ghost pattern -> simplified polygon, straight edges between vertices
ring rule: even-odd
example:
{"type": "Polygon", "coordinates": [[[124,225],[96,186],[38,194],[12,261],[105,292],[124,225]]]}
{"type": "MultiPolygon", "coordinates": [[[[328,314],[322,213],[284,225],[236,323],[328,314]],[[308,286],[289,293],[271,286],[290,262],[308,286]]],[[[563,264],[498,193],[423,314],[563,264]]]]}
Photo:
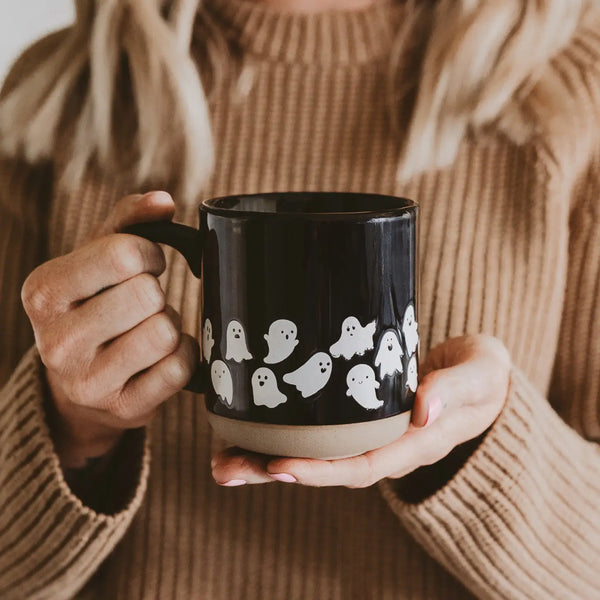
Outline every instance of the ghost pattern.
{"type": "Polygon", "coordinates": [[[332,356],[336,358],[343,356],[346,360],[350,360],[354,355],[362,356],[368,350],[372,350],[374,346],[373,339],[376,327],[376,321],[373,321],[362,327],[358,319],[354,316],[350,316],[345,319],[342,325],[341,333],[340,337],[329,349],[332,356]]]}
{"type": "MultiPolygon", "coordinates": [[[[379,409],[384,403],[376,394],[381,385],[376,375],[377,369],[380,381],[404,372],[404,356],[409,357],[406,369],[406,387],[415,393],[418,385],[416,352],[419,343],[418,330],[413,303],[409,303],[405,311],[402,322],[401,333],[395,328],[384,329],[377,344],[373,366],[363,363],[353,366],[347,374],[347,396],[351,397],[366,410],[379,409]]],[[[318,351],[299,368],[283,375],[283,382],[296,388],[303,398],[314,396],[326,386],[332,376],[332,357],[350,360],[356,355],[361,356],[373,349],[377,320],[371,321],[363,327],[357,317],[349,316],[343,321],[339,339],[329,347],[330,354],[318,351]]],[[[278,364],[290,357],[299,343],[297,325],[288,319],[279,319],[272,322],[264,337],[268,346],[268,352],[264,359],[265,364],[278,364]]],[[[287,402],[288,398],[279,388],[277,377],[273,371],[265,366],[254,370],[251,380],[254,405],[274,408],[287,402]]],[[[239,321],[233,320],[227,325],[225,359],[239,362],[254,359],[247,346],[245,330],[239,321]]],[[[216,394],[225,405],[233,406],[233,383],[230,370],[223,360],[215,360],[211,367],[211,379],[216,394]]],[[[210,363],[215,343],[211,320],[206,318],[202,334],[202,348],[205,361],[210,363]]]]}
{"type": "Polygon", "coordinates": [[[276,377],[272,370],[265,367],[261,367],[254,372],[251,379],[254,403],[258,406],[265,406],[269,408],[274,408],[287,401],[287,397],[278,388],[276,377]]]}
{"type": "Polygon", "coordinates": [[[264,337],[268,345],[268,354],[263,361],[267,364],[275,364],[281,362],[290,356],[298,343],[297,334],[297,327],[292,321],[281,319],[273,322],[269,328],[268,333],[264,337]]]}
{"type": "Polygon", "coordinates": [[[253,358],[247,347],[245,332],[241,324],[236,320],[232,320],[228,325],[226,335],[226,360],[232,360],[237,362],[241,362],[245,360],[249,360],[253,358]]]}
{"type": "Polygon", "coordinates": [[[402,375],[403,371],[402,358],[404,356],[398,332],[394,329],[386,329],[383,333],[379,341],[374,363],[375,367],[379,367],[379,378],[382,379],[387,376],[392,376],[397,372],[402,375]]]}
{"type": "Polygon", "coordinates": [[[220,360],[215,360],[211,367],[211,379],[214,390],[216,394],[223,403],[230,407],[232,406],[233,400],[233,384],[231,374],[226,363],[220,360]]]}
{"type": "Polygon", "coordinates": [[[207,318],[204,324],[202,336],[202,351],[204,358],[207,363],[210,363],[212,351],[215,342],[213,338],[212,325],[211,321],[207,318]]]}
{"type": "Polygon", "coordinates": [[[413,393],[416,392],[418,381],[417,363],[416,356],[413,355],[409,361],[407,368],[407,380],[406,385],[413,393]]]}
{"type": "Polygon", "coordinates": [[[300,367],[294,371],[286,374],[282,377],[284,382],[296,387],[304,399],[314,395],[324,388],[330,378],[332,371],[332,361],[330,356],[324,352],[318,352],[311,357],[300,367]]]}
{"type": "Polygon", "coordinates": [[[411,302],[407,307],[403,316],[402,329],[406,347],[407,354],[410,358],[415,352],[419,343],[418,328],[418,324],[416,321],[414,307],[411,302]]]}
{"type": "Polygon", "coordinates": [[[346,381],[348,388],[346,394],[351,397],[364,408],[369,410],[378,409],[385,403],[377,397],[376,392],[380,385],[376,378],[375,373],[371,366],[364,364],[359,364],[352,367],[347,376],[346,381]]]}

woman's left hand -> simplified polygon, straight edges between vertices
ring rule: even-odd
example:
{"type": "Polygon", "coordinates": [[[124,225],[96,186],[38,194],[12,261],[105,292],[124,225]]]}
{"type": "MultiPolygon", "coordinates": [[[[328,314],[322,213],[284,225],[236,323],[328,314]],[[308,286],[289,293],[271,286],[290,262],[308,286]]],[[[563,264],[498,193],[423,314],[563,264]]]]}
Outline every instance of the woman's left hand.
{"type": "Polygon", "coordinates": [[[502,409],[508,392],[510,364],[509,353],[497,338],[485,335],[467,335],[462,337],[449,339],[432,350],[421,368],[422,378],[417,390],[411,423],[407,432],[391,444],[355,457],[336,460],[324,460],[274,457],[245,451],[238,448],[229,448],[214,457],[212,463],[213,478],[221,485],[230,486],[278,481],[314,486],[344,486],[352,488],[367,487],[384,478],[400,478],[420,467],[438,462],[456,446],[480,435],[492,424],[502,409]]]}

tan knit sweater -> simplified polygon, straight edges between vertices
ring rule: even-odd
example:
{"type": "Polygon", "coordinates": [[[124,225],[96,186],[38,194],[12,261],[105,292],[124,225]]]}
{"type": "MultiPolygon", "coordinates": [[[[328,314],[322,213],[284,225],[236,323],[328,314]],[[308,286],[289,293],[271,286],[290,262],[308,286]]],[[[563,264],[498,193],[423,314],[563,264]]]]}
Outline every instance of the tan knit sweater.
{"type": "MultiPolygon", "coordinates": [[[[423,352],[446,338],[468,332],[488,332],[504,340],[514,365],[506,406],[477,449],[446,485],[422,502],[403,502],[392,481],[358,491],[344,488],[309,489],[283,483],[222,489],[210,478],[210,455],[219,444],[208,429],[202,398],[184,392],[167,403],[153,423],[147,445],[134,434],[118,452],[130,486],[110,485],[103,491],[112,507],[105,515],[85,505],[65,482],[49,435],[42,370],[19,299],[20,283],[38,262],[70,251],[131,187],[119,174],[90,172],[80,190],[68,194],[58,186],[61,163],[32,167],[11,159],[0,160],[0,420],[0,598],[8,600],[47,598],[142,599],[464,599],[473,594],[483,598],[600,599],[600,262],[600,153],[577,157],[553,152],[553,139],[538,139],[520,147],[494,132],[465,140],[453,165],[401,185],[394,183],[401,141],[389,124],[384,82],[392,27],[396,27],[402,10],[385,5],[342,15],[285,15],[238,0],[210,0],[216,23],[241,41],[243,60],[253,66],[254,84],[243,95],[232,76],[212,102],[212,124],[217,147],[216,172],[204,196],[279,190],[344,190],[402,194],[420,201],[422,209],[420,322],[423,352]]],[[[592,14],[550,68],[560,71],[600,146],[600,20],[592,14]]],[[[199,333],[198,282],[189,274],[183,260],[168,251],[169,268],[163,279],[170,303],[180,311],[187,331],[199,333]]],[[[43,43],[27,53],[13,73],[14,81],[32,71],[45,51],[43,43]]],[[[195,223],[195,207],[181,204],[177,219],[195,223]]]]}

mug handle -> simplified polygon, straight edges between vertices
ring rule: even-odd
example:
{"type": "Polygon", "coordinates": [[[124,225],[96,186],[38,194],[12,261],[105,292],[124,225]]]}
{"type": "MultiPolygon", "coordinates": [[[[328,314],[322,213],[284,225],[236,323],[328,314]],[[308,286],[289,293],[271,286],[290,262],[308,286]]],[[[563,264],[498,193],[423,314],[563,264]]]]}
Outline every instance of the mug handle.
{"type": "MultiPolygon", "coordinates": [[[[181,253],[186,260],[194,276],[201,279],[202,256],[203,250],[203,235],[198,229],[182,224],[169,221],[157,221],[133,224],[125,227],[120,232],[139,236],[153,242],[166,244],[174,248],[181,253]]],[[[208,389],[208,379],[201,359],[190,380],[184,389],[195,393],[205,393],[208,389]]]]}

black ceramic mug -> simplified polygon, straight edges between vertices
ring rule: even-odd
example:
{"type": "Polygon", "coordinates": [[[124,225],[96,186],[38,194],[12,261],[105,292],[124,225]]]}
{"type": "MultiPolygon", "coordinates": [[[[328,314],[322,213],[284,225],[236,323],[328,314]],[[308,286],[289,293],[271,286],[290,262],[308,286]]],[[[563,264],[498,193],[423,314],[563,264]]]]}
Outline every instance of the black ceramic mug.
{"type": "Polygon", "coordinates": [[[417,204],[407,199],[372,194],[295,192],[232,196],[207,200],[200,204],[200,230],[169,222],[147,223],[127,227],[127,232],[173,246],[184,255],[194,275],[202,278],[202,362],[187,389],[205,394],[210,424],[220,436],[240,447],[268,454],[320,458],[333,458],[359,454],[397,439],[407,429],[417,384],[418,343],[417,324],[417,204]]]}

